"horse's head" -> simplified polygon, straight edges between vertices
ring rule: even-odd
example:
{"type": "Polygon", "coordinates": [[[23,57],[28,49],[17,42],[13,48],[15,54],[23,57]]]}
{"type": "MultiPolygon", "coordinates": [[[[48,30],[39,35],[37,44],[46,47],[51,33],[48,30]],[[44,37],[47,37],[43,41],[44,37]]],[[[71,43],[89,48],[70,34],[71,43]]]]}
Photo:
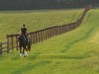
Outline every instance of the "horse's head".
{"type": "Polygon", "coordinates": [[[25,45],[26,43],[24,36],[20,35],[22,36],[19,36],[18,40],[21,45],[25,45]]]}

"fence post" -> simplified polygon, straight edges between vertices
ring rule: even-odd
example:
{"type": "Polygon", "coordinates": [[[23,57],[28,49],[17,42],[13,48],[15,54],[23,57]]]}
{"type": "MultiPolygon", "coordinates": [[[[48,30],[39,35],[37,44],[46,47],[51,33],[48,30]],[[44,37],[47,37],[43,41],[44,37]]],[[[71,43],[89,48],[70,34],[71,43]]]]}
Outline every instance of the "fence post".
{"type": "Polygon", "coordinates": [[[41,35],[40,36],[40,31],[38,31],[38,43],[40,43],[40,39],[41,35]]]}
{"type": "Polygon", "coordinates": [[[43,33],[43,40],[46,40],[46,30],[44,28],[43,33]]]}
{"type": "Polygon", "coordinates": [[[16,49],[18,52],[18,35],[16,35],[16,49]]]}
{"type": "Polygon", "coordinates": [[[41,34],[41,42],[43,42],[43,33],[44,31],[42,29],[41,34]]]}
{"type": "Polygon", "coordinates": [[[9,53],[9,38],[7,34],[7,53],[9,53]]]}
{"type": "Polygon", "coordinates": [[[0,43],[0,55],[2,55],[2,43],[0,43]]]}
{"type": "Polygon", "coordinates": [[[13,40],[13,34],[11,34],[11,42],[12,52],[14,48],[13,43],[14,43],[13,40]]]}
{"type": "Polygon", "coordinates": [[[35,44],[37,44],[37,32],[35,32],[35,44]]]}
{"type": "Polygon", "coordinates": [[[33,31],[32,36],[32,41],[34,45],[35,43],[35,34],[34,36],[35,33],[33,31]]]}
{"type": "Polygon", "coordinates": [[[48,33],[46,28],[45,30],[45,38],[47,41],[48,37],[48,33]]]}
{"type": "Polygon", "coordinates": [[[30,41],[32,45],[33,43],[33,33],[31,33],[30,36],[30,41]]]}
{"type": "Polygon", "coordinates": [[[42,36],[43,29],[42,31],[41,29],[40,34],[40,42],[42,42],[43,41],[42,36]]]}

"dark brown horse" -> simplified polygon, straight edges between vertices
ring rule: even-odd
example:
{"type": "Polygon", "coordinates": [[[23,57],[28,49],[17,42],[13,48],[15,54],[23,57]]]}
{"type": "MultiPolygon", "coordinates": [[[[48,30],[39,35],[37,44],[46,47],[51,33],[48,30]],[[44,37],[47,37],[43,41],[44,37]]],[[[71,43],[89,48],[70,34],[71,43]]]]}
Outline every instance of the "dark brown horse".
{"type": "Polygon", "coordinates": [[[30,51],[31,47],[30,39],[28,37],[26,41],[26,39],[22,34],[21,36],[19,36],[18,40],[19,42],[20,54],[21,57],[23,54],[25,55],[23,56],[28,56],[28,51],[30,51]],[[26,53],[25,54],[24,54],[25,51],[26,49],[26,53]],[[22,49],[23,47],[23,51],[22,53],[22,49]]]}

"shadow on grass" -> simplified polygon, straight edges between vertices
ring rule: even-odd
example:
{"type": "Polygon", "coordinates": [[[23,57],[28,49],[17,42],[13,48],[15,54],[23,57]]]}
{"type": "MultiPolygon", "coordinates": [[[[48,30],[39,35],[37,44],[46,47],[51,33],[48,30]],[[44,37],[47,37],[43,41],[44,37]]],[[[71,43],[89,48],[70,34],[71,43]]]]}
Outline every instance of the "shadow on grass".
{"type": "Polygon", "coordinates": [[[39,59],[65,59],[63,60],[68,59],[80,60],[83,59],[90,57],[88,56],[71,56],[59,55],[42,55],[37,58],[39,59]]]}
{"type": "Polygon", "coordinates": [[[40,56],[40,53],[34,53],[33,55],[29,55],[26,57],[24,57],[24,54],[21,58],[19,54],[15,55],[14,57],[14,54],[11,58],[11,60],[19,60],[23,58],[26,59],[31,60],[35,60],[36,59],[39,54],[40,56]]]}
{"type": "MultiPolygon", "coordinates": [[[[88,29],[90,30],[86,32],[84,36],[71,42],[66,45],[65,47],[66,48],[62,50],[61,53],[63,53],[69,50],[69,48],[70,50],[72,46],[81,41],[86,39],[91,35],[92,31],[96,29],[97,26],[98,28],[99,25],[97,25],[95,26],[90,29],[88,29]]],[[[79,36],[79,35],[78,34],[78,36],[79,36]]]]}
{"type": "Polygon", "coordinates": [[[52,63],[49,61],[42,61],[40,62],[39,62],[35,64],[30,63],[19,69],[11,73],[12,74],[24,74],[24,72],[30,71],[37,67],[46,65],[47,64],[52,63]]]}
{"type": "Polygon", "coordinates": [[[30,60],[35,60],[40,54],[41,53],[35,53],[28,58],[30,60]]]}

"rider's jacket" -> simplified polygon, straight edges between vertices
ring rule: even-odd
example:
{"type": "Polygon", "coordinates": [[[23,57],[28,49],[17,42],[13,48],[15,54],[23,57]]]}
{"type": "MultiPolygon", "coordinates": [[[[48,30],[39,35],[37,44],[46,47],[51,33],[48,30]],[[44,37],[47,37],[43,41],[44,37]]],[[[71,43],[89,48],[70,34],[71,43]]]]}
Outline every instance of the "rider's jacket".
{"type": "Polygon", "coordinates": [[[21,31],[22,35],[26,35],[27,28],[21,28],[21,31]]]}

